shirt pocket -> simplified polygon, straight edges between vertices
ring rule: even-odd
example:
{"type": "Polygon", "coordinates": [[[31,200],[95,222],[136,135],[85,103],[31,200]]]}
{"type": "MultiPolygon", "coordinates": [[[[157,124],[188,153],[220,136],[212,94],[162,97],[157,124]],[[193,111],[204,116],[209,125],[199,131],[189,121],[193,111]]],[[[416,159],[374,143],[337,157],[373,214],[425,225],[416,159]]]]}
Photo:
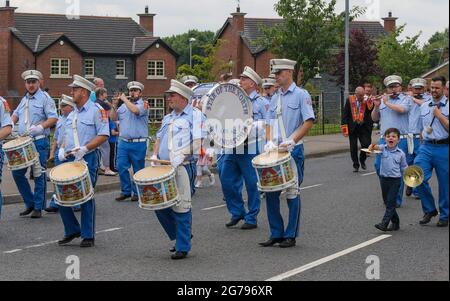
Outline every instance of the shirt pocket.
{"type": "Polygon", "coordinates": [[[84,119],[80,119],[79,121],[80,125],[78,128],[79,133],[80,137],[82,135],[88,139],[89,140],[97,136],[95,122],[91,120],[84,119]]]}
{"type": "Polygon", "coordinates": [[[296,100],[292,100],[288,102],[288,108],[292,110],[298,110],[300,106],[299,102],[295,101],[296,100]]]}
{"type": "Polygon", "coordinates": [[[39,102],[34,102],[32,103],[31,103],[29,107],[30,107],[30,115],[35,115],[32,117],[38,117],[40,118],[45,117],[44,111],[43,104],[39,102]]]}

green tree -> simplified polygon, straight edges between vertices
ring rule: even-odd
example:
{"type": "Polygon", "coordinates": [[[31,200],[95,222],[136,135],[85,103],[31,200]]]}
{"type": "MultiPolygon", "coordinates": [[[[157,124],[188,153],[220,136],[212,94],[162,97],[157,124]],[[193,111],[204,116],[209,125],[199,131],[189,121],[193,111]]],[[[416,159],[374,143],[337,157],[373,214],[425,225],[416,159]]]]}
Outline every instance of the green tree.
{"type": "Polygon", "coordinates": [[[178,69],[178,73],[177,77],[180,78],[186,75],[194,75],[199,78],[200,82],[213,82],[217,78],[219,74],[223,73],[225,70],[229,70],[230,66],[229,64],[224,62],[216,57],[216,53],[223,43],[223,40],[219,40],[213,45],[212,43],[204,45],[202,50],[206,54],[205,56],[197,55],[193,55],[193,66],[194,67],[190,68],[189,64],[185,64],[181,65],[178,69]]]}
{"type": "Polygon", "coordinates": [[[180,56],[177,62],[177,66],[190,63],[190,55],[189,38],[194,38],[197,40],[192,43],[192,51],[193,55],[206,56],[205,49],[205,45],[212,43],[214,39],[215,33],[211,31],[206,31],[190,30],[186,33],[164,38],[164,41],[170,45],[180,56]]]}
{"type": "Polygon", "coordinates": [[[424,50],[429,56],[428,66],[430,70],[431,69],[443,63],[444,59],[444,53],[447,52],[448,54],[449,44],[449,29],[447,28],[442,32],[437,32],[431,37],[426,45],[425,44],[424,50]]]}
{"type": "Polygon", "coordinates": [[[420,33],[412,37],[407,37],[403,41],[399,38],[405,29],[405,25],[399,27],[393,32],[377,41],[378,55],[377,63],[380,67],[383,73],[383,77],[394,74],[402,76],[404,83],[408,83],[411,79],[421,75],[428,69],[428,65],[429,55],[421,49],[419,43],[420,33]]]}
{"type": "MultiPolygon", "coordinates": [[[[278,57],[288,58],[298,62],[295,73],[297,82],[297,75],[301,70],[301,84],[303,85],[310,79],[314,77],[318,63],[326,63],[329,59],[333,57],[332,52],[342,43],[345,21],[342,14],[335,14],[336,0],[327,1],[323,0],[279,0],[274,7],[276,11],[285,21],[270,28],[261,28],[264,36],[257,42],[262,44],[274,54],[278,57]]],[[[354,16],[364,11],[356,7],[352,11],[352,15],[354,16]]]]}

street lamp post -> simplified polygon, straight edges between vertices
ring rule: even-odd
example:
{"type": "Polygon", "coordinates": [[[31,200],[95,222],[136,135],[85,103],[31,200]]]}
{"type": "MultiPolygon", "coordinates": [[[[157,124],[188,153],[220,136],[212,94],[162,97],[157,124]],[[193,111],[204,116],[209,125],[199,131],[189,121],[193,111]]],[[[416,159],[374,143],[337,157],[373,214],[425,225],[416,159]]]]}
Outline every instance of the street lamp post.
{"type": "Polygon", "coordinates": [[[349,58],[349,43],[350,39],[349,20],[349,13],[350,15],[349,9],[350,11],[349,4],[349,0],[346,0],[345,3],[345,93],[344,98],[346,99],[349,95],[349,63],[350,65],[349,58]]]}
{"type": "Polygon", "coordinates": [[[190,67],[192,70],[192,43],[196,41],[196,39],[195,38],[191,38],[189,39],[190,55],[190,67]]]}

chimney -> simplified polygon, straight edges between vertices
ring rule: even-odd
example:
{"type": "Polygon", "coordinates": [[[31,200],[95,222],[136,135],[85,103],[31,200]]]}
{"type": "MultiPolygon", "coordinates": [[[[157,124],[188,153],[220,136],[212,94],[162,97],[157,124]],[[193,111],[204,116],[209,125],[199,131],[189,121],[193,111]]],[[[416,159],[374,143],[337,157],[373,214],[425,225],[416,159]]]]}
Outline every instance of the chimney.
{"type": "Polygon", "coordinates": [[[395,31],[396,29],[396,20],[399,18],[393,17],[393,16],[392,12],[389,12],[388,17],[383,18],[384,22],[384,28],[387,33],[390,33],[395,31]]]}
{"type": "Polygon", "coordinates": [[[5,7],[0,7],[0,28],[6,28],[15,27],[15,11],[18,7],[11,7],[10,5],[10,1],[6,1],[6,3],[5,7]]]}
{"type": "Polygon", "coordinates": [[[233,18],[232,19],[232,26],[235,31],[242,32],[244,31],[244,27],[245,21],[244,21],[246,13],[242,13],[239,6],[238,6],[236,10],[236,12],[231,14],[233,18]]]}
{"type": "Polygon", "coordinates": [[[149,8],[147,5],[145,8],[145,13],[143,14],[139,14],[138,13],[140,26],[144,28],[148,33],[148,35],[153,36],[154,34],[154,16],[156,16],[156,14],[153,14],[149,13],[149,8]]]}

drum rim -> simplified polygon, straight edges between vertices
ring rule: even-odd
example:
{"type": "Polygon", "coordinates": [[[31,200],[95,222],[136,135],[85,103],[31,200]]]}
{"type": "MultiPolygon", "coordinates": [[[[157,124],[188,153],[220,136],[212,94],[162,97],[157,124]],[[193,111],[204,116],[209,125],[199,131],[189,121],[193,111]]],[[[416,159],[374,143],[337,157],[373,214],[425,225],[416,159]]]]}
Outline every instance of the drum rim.
{"type": "Polygon", "coordinates": [[[95,194],[95,190],[92,186],[91,188],[92,188],[90,193],[84,198],[83,199],[72,203],[73,202],[62,202],[57,199],[57,195],[55,192],[54,196],[54,200],[57,205],[64,207],[73,207],[84,204],[85,203],[92,199],[95,194]]]}
{"type": "Polygon", "coordinates": [[[144,210],[154,211],[168,209],[166,208],[170,208],[180,203],[179,196],[179,194],[177,194],[177,197],[169,201],[165,202],[155,205],[143,205],[143,204],[139,198],[139,207],[144,210]]]}
{"type": "Polygon", "coordinates": [[[295,178],[290,181],[276,186],[261,186],[259,182],[257,183],[258,191],[263,192],[275,192],[284,190],[290,188],[296,184],[297,183],[297,179],[295,178]]]}
{"type": "Polygon", "coordinates": [[[6,157],[7,165],[8,169],[12,171],[21,170],[32,166],[38,162],[39,162],[39,158],[36,154],[35,156],[36,157],[30,160],[27,159],[27,162],[20,165],[11,165],[10,167],[9,162],[10,162],[6,157]]]}
{"type": "Polygon", "coordinates": [[[8,152],[23,148],[28,145],[33,143],[33,139],[30,137],[18,137],[14,139],[3,144],[2,148],[4,152],[8,152]],[[7,145],[12,142],[13,142],[18,139],[20,139],[21,138],[28,138],[20,144],[8,148],[7,145]],[[6,145],[6,149],[5,147],[6,145]]]}
{"type": "Polygon", "coordinates": [[[255,157],[252,161],[253,166],[258,169],[264,168],[268,168],[277,166],[285,163],[291,160],[292,158],[292,156],[290,152],[286,152],[286,156],[276,161],[270,163],[264,164],[259,164],[256,162],[258,158],[259,157],[267,154],[270,152],[265,152],[255,157]]]}
{"type": "Polygon", "coordinates": [[[139,173],[145,169],[149,168],[153,168],[150,166],[143,169],[142,169],[133,175],[133,179],[137,185],[137,183],[140,183],[141,185],[145,185],[159,183],[169,180],[174,177],[175,177],[176,171],[172,166],[172,168],[169,174],[166,174],[157,178],[147,179],[137,179],[136,177],[139,173]]]}
{"type": "Polygon", "coordinates": [[[89,170],[87,164],[84,162],[78,161],[80,162],[66,162],[59,165],[51,169],[50,173],[49,174],[50,181],[53,183],[60,184],[73,184],[69,182],[71,182],[76,180],[77,182],[80,181],[85,178],[89,174],[89,170]],[[55,169],[61,167],[65,165],[71,164],[74,163],[79,163],[83,165],[84,165],[85,169],[82,174],[76,177],[70,178],[63,180],[58,180],[53,177],[52,176],[53,173],[55,169]]]}

